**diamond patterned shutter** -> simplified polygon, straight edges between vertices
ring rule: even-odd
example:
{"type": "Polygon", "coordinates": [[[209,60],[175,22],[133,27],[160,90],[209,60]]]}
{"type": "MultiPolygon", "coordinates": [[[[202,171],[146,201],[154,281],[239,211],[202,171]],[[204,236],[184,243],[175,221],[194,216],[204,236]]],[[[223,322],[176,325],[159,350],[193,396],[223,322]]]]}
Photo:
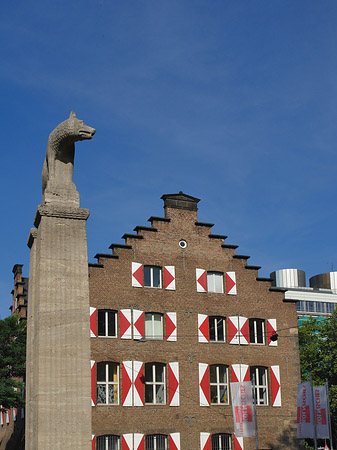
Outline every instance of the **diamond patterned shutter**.
{"type": "Polygon", "coordinates": [[[175,266],[165,266],[164,269],[164,288],[168,290],[174,290],[176,289],[175,282],[175,266]]]}
{"type": "Polygon", "coordinates": [[[92,435],[92,450],[95,450],[96,448],[96,439],[95,435],[92,435]]]}
{"type": "Polygon", "coordinates": [[[180,450],[180,433],[178,432],[176,433],[171,433],[169,436],[169,446],[170,450],[180,450]]]}
{"type": "Polygon", "coordinates": [[[132,361],[123,361],[122,364],[122,406],[132,406],[132,380],[133,368],[132,361]]]}
{"type": "Polygon", "coordinates": [[[132,286],[135,287],[142,287],[144,286],[143,269],[143,265],[139,263],[133,262],[132,263],[132,286]]]}
{"type": "Polygon", "coordinates": [[[97,309],[93,307],[90,307],[90,336],[93,337],[97,337],[97,309]]]}
{"type": "Polygon", "coordinates": [[[131,433],[127,433],[129,434],[123,434],[122,437],[122,450],[133,450],[133,434],[131,433]]]}
{"type": "Polygon", "coordinates": [[[233,433],[234,446],[234,450],[244,450],[243,441],[243,437],[236,437],[235,433],[234,435],[233,433]]]}
{"type": "Polygon", "coordinates": [[[203,363],[199,363],[199,392],[200,406],[210,406],[210,394],[209,373],[209,368],[208,364],[203,363]]]}
{"type": "Polygon", "coordinates": [[[16,421],[17,419],[17,408],[13,408],[13,421],[16,421]]]}
{"type": "Polygon", "coordinates": [[[228,318],[228,330],[229,344],[239,344],[239,317],[237,316],[231,316],[229,317],[228,318]]]}
{"type": "Polygon", "coordinates": [[[207,292],[207,275],[206,270],[197,268],[196,271],[196,276],[197,292],[207,292]]]}
{"type": "Polygon", "coordinates": [[[250,375],[249,366],[245,364],[233,364],[231,367],[231,381],[234,382],[241,382],[250,381],[250,375]]]}
{"type": "Polygon", "coordinates": [[[10,422],[10,410],[6,410],[6,423],[9,424],[10,422]]]}
{"type": "Polygon", "coordinates": [[[280,374],[280,370],[278,365],[276,365],[270,367],[271,383],[272,404],[273,407],[281,407],[281,395],[280,374]]]}
{"type": "Polygon", "coordinates": [[[179,363],[177,362],[171,362],[169,363],[168,364],[168,379],[169,401],[169,406],[180,406],[179,389],[179,363]]]}
{"type": "Polygon", "coordinates": [[[139,310],[134,309],[133,312],[133,336],[134,340],[138,340],[144,338],[145,334],[145,333],[144,312],[139,310]]]}
{"type": "Polygon", "coordinates": [[[211,437],[210,433],[202,432],[200,434],[200,449],[203,450],[211,450],[211,437]]]}
{"type": "Polygon", "coordinates": [[[95,406],[96,404],[96,362],[92,360],[91,361],[91,406],[95,406]]]}
{"type": "Polygon", "coordinates": [[[237,294],[236,281],[236,276],[235,272],[231,272],[226,272],[226,293],[229,295],[235,295],[237,294]]]}
{"type": "Polygon", "coordinates": [[[133,361],[133,406],[144,406],[144,366],[143,362],[137,361],[133,361]]]}
{"type": "Polygon", "coordinates": [[[134,450],[144,450],[145,446],[145,443],[144,434],[138,433],[134,433],[133,438],[134,436],[134,450]]]}
{"type": "Polygon", "coordinates": [[[131,309],[124,309],[120,310],[120,338],[123,339],[131,339],[131,309]]]}
{"type": "Polygon", "coordinates": [[[208,343],[209,341],[209,319],[207,315],[203,314],[198,314],[198,341],[202,343],[208,343]]]}
{"type": "Polygon", "coordinates": [[[245,364],[241,364],[241,380],[239,381],[243,382],[250,381],[250,373],[249,366],[245,364]]]}
{"type": "Polygon", "coordinates": [[[267,322],[267,327],[268,345],[271,346],[276,346],[278,345],[278,341],[273,341],[270,339],[272,335],[276,333],[277,332],[276,319],[268,319],[267,322]]]}
{"type": "Polygon", "coordinates": [[[240,345],[248,345],[249,343],[249,322],[247,318],[240,316],[239,317],[239,324],[240,328],[239,341],[240,345]]]}
{"type": "Polygon", "coordinates": [[[175,312],[169,312],[165,314],[166,328],[166,340],[169,341],[177,341],[177,313],[175,312]]]}

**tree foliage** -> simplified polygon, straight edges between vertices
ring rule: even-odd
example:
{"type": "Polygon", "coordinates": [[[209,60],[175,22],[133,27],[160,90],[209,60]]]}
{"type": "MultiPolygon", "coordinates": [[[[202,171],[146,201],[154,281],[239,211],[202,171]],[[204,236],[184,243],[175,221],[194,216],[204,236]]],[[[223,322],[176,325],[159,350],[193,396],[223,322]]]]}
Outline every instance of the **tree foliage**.
{"type": "Polygon", "coordinates": [[[23,394],[22,396],[23,382],[25,374],[26,346],[26,324],[24,321],[19,323],[16,316],[10,316],[0,321],[0,404],[4,410],[13,407],[19,407],[24,405],[23,394]]]}
{"type": "Polygon", "coordinates": [[[322,321],[312,318],[302,324],[299,328],[300,362],[301,364],[301,375],[302,381],[309,381],[311,372],[313,379],[313,384],[316,386],[325,384],[327,379],[329,384],[329,389],[330,405],[332,424],[332,430],[337,430],[337,310],[329,317],[322,321]]]}

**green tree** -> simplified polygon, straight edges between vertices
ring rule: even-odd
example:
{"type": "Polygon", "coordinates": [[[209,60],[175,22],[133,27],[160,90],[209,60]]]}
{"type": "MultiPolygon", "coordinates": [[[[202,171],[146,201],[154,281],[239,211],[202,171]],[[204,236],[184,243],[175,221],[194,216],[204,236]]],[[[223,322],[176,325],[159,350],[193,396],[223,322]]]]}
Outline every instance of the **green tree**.
{"type": "MultiPolygon", "coordinates": [[[[327,378],[329,385],[329,393],[333,435],[337,427],[337,309],[331,316],[322,321],[312,318],[302,324],[299,328],[300,362],[301,366],[301,375],[302,381],[309,381],[311,372],[313,379],[313,384],[317,386],[325,384],[327,378]]],[[[336,441],[336,432],[334,438],[336,441]]]]}
{"type": "Polygon", "coordinates": [[[24,321],[19,323],[17,317],[11,316],[0,321],[0,404],[4,410],[13,407],[19,407],[24,406],[24,402],[22,392],[25,373],[26,347],[26,324],[24,321]]]}

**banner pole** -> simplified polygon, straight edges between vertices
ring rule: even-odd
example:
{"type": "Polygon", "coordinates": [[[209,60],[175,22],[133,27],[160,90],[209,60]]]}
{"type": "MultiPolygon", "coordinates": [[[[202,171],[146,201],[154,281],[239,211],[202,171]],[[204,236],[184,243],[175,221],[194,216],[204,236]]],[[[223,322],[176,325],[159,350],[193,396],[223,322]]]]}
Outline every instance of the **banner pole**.
{"type": "Polygon", "coordinates": [[[312,375],[310,371],[310,384],[312,401],[313,411],[313,416],[314,434],[314,444],[315,450],[317,450],[317,441],[316,422],[316,414],[315,401],[313,391],[313,386],[312,375]]]}
{"type": "Polygon", "coordinates": [[[326,379],[326,387],[327,405],[328,420],[329,430],[330,448],[330,450],[333,450],[332,431],[331,422],[330,406],[329,397],[329,388],[328,379],[326,379]]]}
{"type": "Polygon", "coordinates": [[[255,375],[253,374],[252,380],[253,396],[254,414],[255,427],[256,445],[256,450],[258,450],[258,438],[257,421],[257,417],[256,404],[255,387],[255,375]]]}

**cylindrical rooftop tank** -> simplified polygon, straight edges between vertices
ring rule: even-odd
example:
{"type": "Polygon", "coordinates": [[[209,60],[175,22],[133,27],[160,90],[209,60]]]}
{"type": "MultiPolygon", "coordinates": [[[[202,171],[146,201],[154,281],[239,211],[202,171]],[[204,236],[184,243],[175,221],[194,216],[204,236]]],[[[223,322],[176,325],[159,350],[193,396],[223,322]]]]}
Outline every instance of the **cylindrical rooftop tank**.
{"type": "Polygon", "coordinates": [[[328,273],[319,274],[310,278],[309,283],[310,287],[317,288],[323,288],[327,289],[336,290],[337,288],[337,272],[326,272],[328,273]]]}
{"type": "Polygon", "coordinates": [[[273,280],[272,283],[273,286],[280,287],[288,288],[305,287],[306,283],[305,273],[303,270],[295,269],[283,269],[272,272],[269,277],[273,280]]]}

